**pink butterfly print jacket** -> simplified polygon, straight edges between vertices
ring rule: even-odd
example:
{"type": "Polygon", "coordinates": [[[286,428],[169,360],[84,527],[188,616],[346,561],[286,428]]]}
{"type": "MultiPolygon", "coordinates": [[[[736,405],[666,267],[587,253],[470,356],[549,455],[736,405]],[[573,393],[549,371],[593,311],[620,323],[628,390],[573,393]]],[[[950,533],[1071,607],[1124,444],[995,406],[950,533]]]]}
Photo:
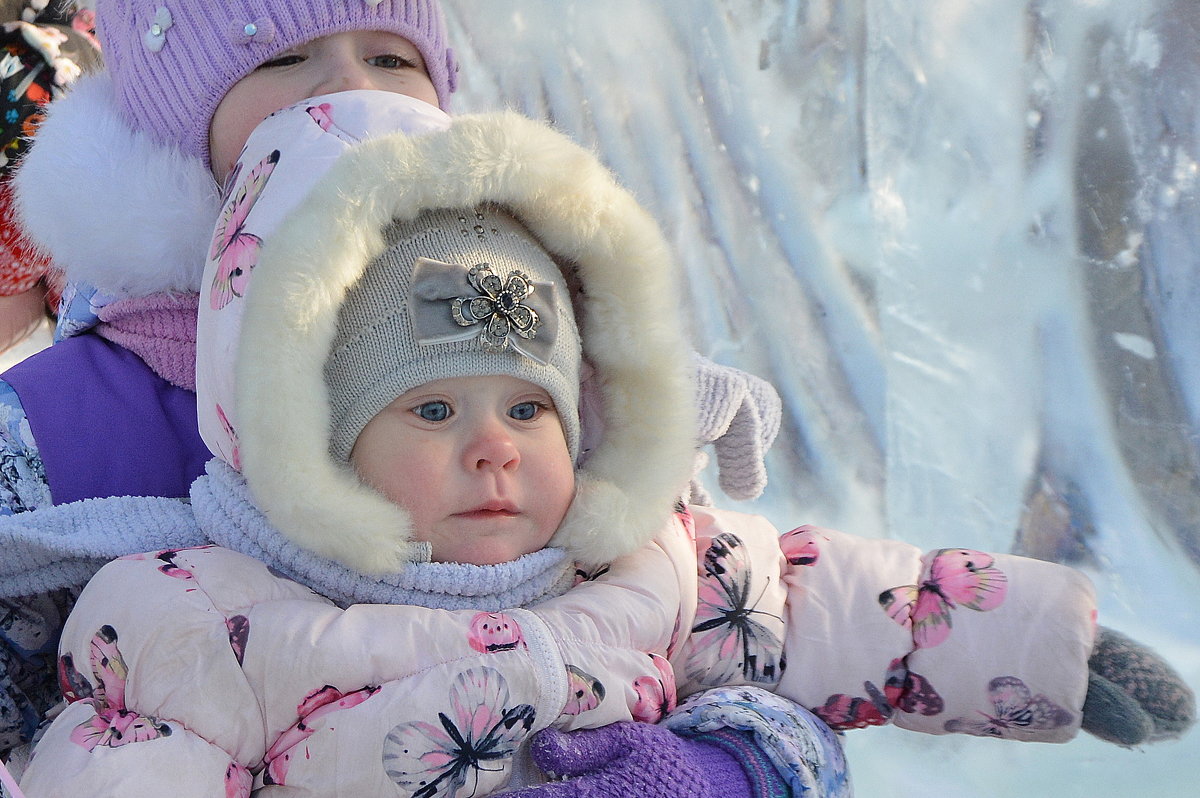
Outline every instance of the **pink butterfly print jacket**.
{"type": "Polygon", "coordinates": [[[887,723],[936,734],[959,732],[1032,741],[1066,742],[1078,731],[1093,635],[1094,604],[1089,581],[1073,569],[1019,557],[962,550],[923,553],[909,545],[807,526],[782,535],[761,517],[710,509],[679,514],[656,541],[536,608],[503,613],[451,612],[404,606],[358,605],[343,610],[243,555],[214,547],[117,561],[103,568],[85,591],[63,634],[61,652],[68,662],[94,661],[97,630],[106,629],[127,670],[123,704],[159,734],[116,748],[79,746],[80,729],[95,728],[102,703],[86,695],[104,686],[74,672],[69,680],[76,699],[47,730],[26,784],[30,798],[112,778],[114,770],[101,756],[121,755],[136,779],[116,781],[123,796],[181,794],[172,773],[194,774],[184,795],[237,795],[252,773],[260,784],[285,784],[297,795],[419,793],[421,781],[461,786],[461,794],[487,795],[508,782],[509,762],[503,758],[472,769],[461,750],[513,751],[537,729],[594,727],[629,718],[654,722],[689,694],[717,685],[750,684],[771,689],[842,728],[887,723]]]}

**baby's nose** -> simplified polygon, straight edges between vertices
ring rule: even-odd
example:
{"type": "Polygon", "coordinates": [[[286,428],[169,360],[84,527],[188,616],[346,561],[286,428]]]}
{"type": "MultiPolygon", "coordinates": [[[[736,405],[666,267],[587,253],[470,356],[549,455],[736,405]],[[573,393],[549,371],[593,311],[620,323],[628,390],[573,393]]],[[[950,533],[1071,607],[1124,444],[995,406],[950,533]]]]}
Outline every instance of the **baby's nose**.
{"type": "Polygon", "coordinates": [[[516,468],[520,461],[520,455],[517,447],[511,436],[502,430],[494,429],[481,433],[469,448],[466,454],[468,467],[479,470],[500,470],[516,468]]]}

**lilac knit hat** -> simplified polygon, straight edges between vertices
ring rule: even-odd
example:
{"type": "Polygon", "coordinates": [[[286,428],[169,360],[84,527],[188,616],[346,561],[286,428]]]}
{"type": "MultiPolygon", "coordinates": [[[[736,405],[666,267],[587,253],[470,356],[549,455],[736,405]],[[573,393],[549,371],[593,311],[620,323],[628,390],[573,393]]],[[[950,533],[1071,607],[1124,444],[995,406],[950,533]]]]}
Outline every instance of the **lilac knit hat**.
{"type": "Polygon", "coordinates": [[[118,109],[132,127],[209,163],[208,138],[210,120],[228,89],[263,62],[316,37],[353,30],[379,30],[395,33],[411,41],[421,53],[443,109],[456,86],[457,63],[447,41],[444,17],[436,0],[146,0],[96,0],[97,26],[107,68],[113,79],[118,109]]]}

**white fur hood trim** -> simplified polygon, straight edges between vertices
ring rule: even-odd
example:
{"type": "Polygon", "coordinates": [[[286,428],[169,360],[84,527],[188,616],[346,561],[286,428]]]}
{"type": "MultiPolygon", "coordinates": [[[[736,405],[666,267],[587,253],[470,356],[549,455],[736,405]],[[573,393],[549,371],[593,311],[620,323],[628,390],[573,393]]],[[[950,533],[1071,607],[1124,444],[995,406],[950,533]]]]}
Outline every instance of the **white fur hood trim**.
{"type": "Polygon", "coordinates": [[[666,520],[691,474],[695,421],[691,363],[677,267],[655,223],[594,156],[546,126],[510,113],[459,117],[446,132],[414,137],[395,135],[370,141],[345,154],[263,248],[246,304],[236,368],[242,469],[254,496],[274,526],[300,546],[370,574],[397,573],[414,554],[407,514],[368,488],[328,455],[329,409],[322,375],[344,293],[384,248],[383,231],[394,219],[411,220],[427,209],[472,207],[487,202],[505,205],[562,261],[576,265],[584,289],[579,321],[585,355],[598,372],[605,434],[579,472],[577,498],[551,545],[564,546],[575,559],[590,564],[606,563],[647,543],[666,520]]]}
{"type": "Polygon", "coordinates": [[[170,291],[197,292],[219,206],[218,186],[204,164],[131,129],[115,110],[111,80],[105,71],[79,79],[67,95],[53,103],[38,131],[36,143],[22,161],[15,178],[17,207],[29,236],[73,282],[85,282],[115,297],[141,296],[170,291]]]}

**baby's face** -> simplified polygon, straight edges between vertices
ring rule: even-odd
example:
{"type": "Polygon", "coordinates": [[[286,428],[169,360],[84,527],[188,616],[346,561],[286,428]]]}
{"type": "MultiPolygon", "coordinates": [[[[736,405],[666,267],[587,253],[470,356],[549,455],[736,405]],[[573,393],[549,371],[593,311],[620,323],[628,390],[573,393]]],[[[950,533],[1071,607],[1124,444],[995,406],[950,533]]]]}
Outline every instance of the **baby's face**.
{"type": "Polygon", "coordinates": [[[575,495],[574,470],[559,417],[548,393],[534,384],[508,376],[447,378],[426,383],[400,396],[368,423],[356,441],[349,460],[363,481],[411,513],[414,540],[431,542],[433,561],[485,564],[506,562],[544,547],[560,525],[575,495]]]}
{"type": "Polygon", "coordinates": [[[419,50],[406,39],[390,32],[358,30],[327,35],[302,44],[266,62],[233,86],[218,105],[210,124],[209,146],[212,171],[219,184],[223,183],[251,132],[270,114],[310,97],[354,89],[372,89],[400,93],[438,106],[438,97],[419,50]]]}

